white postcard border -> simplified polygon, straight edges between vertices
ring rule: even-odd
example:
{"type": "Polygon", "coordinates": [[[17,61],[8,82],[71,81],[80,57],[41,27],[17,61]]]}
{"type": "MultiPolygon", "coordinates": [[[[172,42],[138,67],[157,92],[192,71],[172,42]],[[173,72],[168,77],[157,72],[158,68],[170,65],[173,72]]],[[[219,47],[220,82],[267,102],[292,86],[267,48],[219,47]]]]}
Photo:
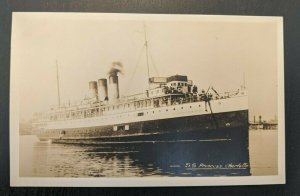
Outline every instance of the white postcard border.
{"type": "MultiPolygon", "coordinates": [[[[284,69],[283,46],[283,17],[238,16],[200,15],[176,15],[154,14],[102,14],[103,18],[119,20],[135,19],[136,20],[144,20],[148,18],[159,20],[162,18],[165,20],[185,20],[189,21],[193,20],[220,21],[270,22],[275,22],[278,26],[278,42],[280,47],[278,47],[278,123],[278,175],[270,176],[253,176],[231,177],[125,177],[77,178],[55,177],[51,178],[37,177],[20,177],[19,173],[19,92],[18,75],[19,77],[18,67],[14,66],[14,59],[11,58],[10,96],[10,183],[11,186],[32,186],[55,187],[142,187],[165,186],[205,186],[228,185],[236,185],[281,184],[285,184],[285,136],[284,93],[284,69]]],[[[25,14],[21,12],[13,12],[13,21],[16,16],[25,14]]],[[[67,14],[65,13],[24,13],[27,14],[67,14]]],[[[12,37],[11,51],[14,47],[14,41],[12,37]]],[[[92,17],[97,13],[89,13],[88,15],[92,17]]],[[[12,22],[12,33],[14,27],[12,22]]],[[[75,13],[66,13],[70,15],[75,13]]]]}

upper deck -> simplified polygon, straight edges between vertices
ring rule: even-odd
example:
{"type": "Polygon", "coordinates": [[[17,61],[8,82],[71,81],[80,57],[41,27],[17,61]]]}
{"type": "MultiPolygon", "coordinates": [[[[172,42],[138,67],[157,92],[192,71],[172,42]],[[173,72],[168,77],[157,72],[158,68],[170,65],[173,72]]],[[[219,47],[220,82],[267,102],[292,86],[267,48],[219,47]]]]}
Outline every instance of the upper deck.
{"type": "Polygon", "coordinates": [[[140,110],[144,110],[168,106],[184,104],[198,102],[208,102],[212,100],[227,99],[238,96],[244,96],[247,94],[245,90],[239,90],[232,92],[226,92],[221,94],[217,93],[217,92],[213,94],[208,92],[203,92],[199,93],[191,88],[191,91],[186,92],[178,91],[178,88],[171,89],[166,85],[161,87],[153,88],[155,94],[151,95],[147,92],[126,97],[120,98],[117,102],[109,103],[108,101],[100,102],[86,102],[80,105],[66,106],[61,107],[53,108],[49,111],[44,113],[36,113],[34,121],[37,122],[45,122],[61,120],[69,120],[89,118],[108,115],[124,113],[140,110]]]}

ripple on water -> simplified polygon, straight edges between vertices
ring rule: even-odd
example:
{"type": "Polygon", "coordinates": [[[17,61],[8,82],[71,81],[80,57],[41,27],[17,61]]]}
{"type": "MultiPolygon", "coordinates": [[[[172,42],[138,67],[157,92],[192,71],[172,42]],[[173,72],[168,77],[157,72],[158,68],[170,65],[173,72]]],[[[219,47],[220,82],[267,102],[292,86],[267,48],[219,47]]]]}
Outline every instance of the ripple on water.
{"type": "MultiPolygon", "coordinates": [[[[230,149],[227,149],[228,142],[225,144],[213,142],[202,142],[158,143],[134,144],[126,145],[122,144],[114,145],[102,145],[96,144],[92,145],[82,144],[57,144],[38,141],[35,136],[21,136],[20,143],[20,176],[63,177],[97,177],[112,176],[116,177],[121,176],[194,176],[206,176],[210,174],[203,171],[189,171],[184,168],[185,164],[194,162],[201,163],[210,163],[209,161],[213,159],[218,161],[217,157],[224,157],[224,150],[232,159],[236,158],[230,149]],[[219,149],[210,152],[212,148],[219,149]],[[175,164],[177,167],[170,167],[175,164]],[[188,156],[193,155],[193,157],[188,156]]],[[[275,169],[266,159],[254,157],[258,153],[260,157],[266,156],[258,149],[257,144],[263,144],[264,137],[275,137],[277,132],[272,135],[270,131],[269,134],[258,132],[250,134],[250,156],[254,169],[254,173],[264,167],[267,172],[275,169]]],[[[226,176],[220,171],[210,175],[226,176]]],[[[235,171],[228,174],[231,175],[240,175],[235,171]]],[[[264,150],[269,153],[274,153],[270,150],[264,150]]],[[[264,148],[268,148],[268,144],[264,144],[264,148]]]]}

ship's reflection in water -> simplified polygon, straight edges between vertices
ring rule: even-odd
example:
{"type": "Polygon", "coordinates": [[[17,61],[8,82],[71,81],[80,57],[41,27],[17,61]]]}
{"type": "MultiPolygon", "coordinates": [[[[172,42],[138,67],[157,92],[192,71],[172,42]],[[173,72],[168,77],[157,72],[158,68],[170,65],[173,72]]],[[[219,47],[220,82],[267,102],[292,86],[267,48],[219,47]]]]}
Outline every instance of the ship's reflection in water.
{"type": "Polygon", "coordinates": [[[85,144],[81,143],[77,144],[59,144],[40,142],[33,136],[22,136],[20,142],[20,176],[66,177],[101,177],[105,176],[109,177],[150,176],[223,176],[250,175],[248,148],[242,149],[232,145],[232,141],[194,141],[174,142],[115,144],[85,144]]]}

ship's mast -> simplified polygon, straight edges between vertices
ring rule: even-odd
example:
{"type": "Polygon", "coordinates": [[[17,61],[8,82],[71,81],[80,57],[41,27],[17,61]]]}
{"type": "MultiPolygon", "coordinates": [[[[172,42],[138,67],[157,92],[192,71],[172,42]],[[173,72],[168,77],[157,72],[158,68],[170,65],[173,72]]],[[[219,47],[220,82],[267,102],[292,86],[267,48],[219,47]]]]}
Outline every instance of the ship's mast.
{"type": "Polygon", "coordinates": [[[57,87],[58,101],[58,107],[60,107],[60,90],[59,85],[60,87],[59,82],[59,76],[58,67],[58,63],[56,59],[56,70],[57,74],[56,72],[57,78],[57,87]]]}
{"type": "Polygon", "coordinates": [[[148,81],[148,86],[150,90],[150,84],[149,80],[150,76],[149,67],[149,63],[148,48],[148,43],[146,30],[146,26],[144,23],[144,37],[145,41],[144,45],[146,49],[146,59],[147,67],[148,81]]]}

